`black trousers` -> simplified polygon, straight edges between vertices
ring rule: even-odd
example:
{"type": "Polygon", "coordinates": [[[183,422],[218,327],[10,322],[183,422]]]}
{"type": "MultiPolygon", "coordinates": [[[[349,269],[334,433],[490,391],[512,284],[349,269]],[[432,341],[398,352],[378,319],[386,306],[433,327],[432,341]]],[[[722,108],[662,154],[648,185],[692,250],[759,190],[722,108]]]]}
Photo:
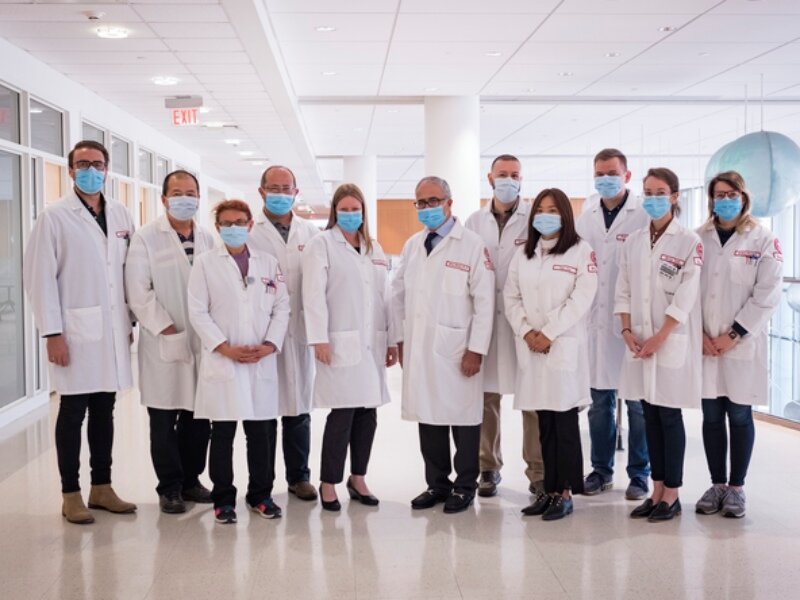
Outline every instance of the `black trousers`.
{"type": "Polygon", "coordinates": [[[536,410],[539,420],[539,432],[544,468],[544,484],[545,492],[552,494],[559,494],[569,489],[572,493],[579,494],[583,492],[583,461],[577,407],[566,411],[536,410]]]}
{"type": "Polygon", "coordinates": [[[310,427],[311,419],[309,413],[295,416],[285,416],[281,418],[282,438],[282,444],[286,474],[286,480],[290,486],[303,481],[310,481],[310,470],[308,464],[310,448],[310,427]]]}
{"type": "Polygon", "coordinates": [[[754,446],[755,430],[751,406],[736,404],[727,397],[702,399],[703,421],[702,429],[704,446],[712,481],[716,484],[729,484],[733,486],[743,486],[745,481],[754,446]],[[730,477],[728,473],[728,428],[730,432],[730,477]],[[726,414],[728,423],[726,428],[726,414]]]}
{"type": "Polygon", "coordinates": [[[651,465],[651,476],[654,482],[662,482],[667,488],[678,488],[682,486],[682,480],[686,441],[685,431],[681,409],[654,405],[642,400],[642,404],[645,420],[647,442],[651,465]]]}
{"type": "Polygon", "coordinates": [[[111,480],[112,452],[114,431],[113,418],[113,410],[115,402],[115,392],[98,392],[89,394],[61,395],[55,430],[55,437],[58,465],[62,483],[62,493],[69,493],[81,490],[79,480],[82,424],[88,409],[87,437],[90,450],[91,484],[96,485],[110,484],[111,480]]]}
{"type": "MultiPolygon", "coordinates": [[[[246,438],[249,479],[246,499],[249,504],[255,505],[271,497],[274,479],[274,448],[277,425],[277,420],[246,421],[242,422],[246,438]]],[[[209,464],[209,474],[213,484],[212,497],[215,507],[228,506],[235,506],[237,490],[233,483],[234,479],[233,464],[233,443],[237,426],[237,421],[214,421],[212,425],[209,464]]]]}
{"type": "Polygon", "coordinates": [[[320,480],[325,483],[338,484],[343,480],[344,468],[348,445],[350,449],[351,475],[365,475],[366,473],[377,426],[377,408],[347,408],[345,409],[332,409],[327,418],[322,443],[320,480]]]}
{"type": "Polygon", "coordinates": [[[480,425],[470,426],[458,426],[436,425],[419,423],[420,446],[425,466],[425,475],[428,488],[447,496],[452,492],[474,495],[479,474],[480,425]],[[456,449],[451,466],[450,443],[451,430],[456,449]],[[454,466],[457,478],[451,482],[449,477],[454,466]]]}
{"type": "Polygon", "coordinates": [[[199,475],[205,470],[210,436],[210,421],[203,419],[195,419],[192,411],[177,409],[160,409],[148,407],[150,426],[150,447],[151,457],[158,480],[157,494],[178,493],[199,485],[199,475]]]}

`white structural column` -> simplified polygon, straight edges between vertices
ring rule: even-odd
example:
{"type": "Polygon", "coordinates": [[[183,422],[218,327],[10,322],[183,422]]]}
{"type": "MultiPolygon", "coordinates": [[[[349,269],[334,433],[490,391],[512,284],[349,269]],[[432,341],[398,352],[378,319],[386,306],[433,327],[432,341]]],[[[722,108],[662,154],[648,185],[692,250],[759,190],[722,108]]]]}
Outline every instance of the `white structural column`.
{"type": "Polygon", "coordinates": [[[369,230],[372,237],[377,238],[377,169],[376,158],[373,154],[364,156],[344,156],[343,161],[343,183],[354,183],[361,189],[365,199],[369,230]]]}
{"type": "Polygon", "coordinates": [[[478,96],[438,96],[425,98],[425,175],[442,177],[449,183],[454,201],[453,212],[463,222],[469,215],[480,207],[480,113],[478,96]]]}

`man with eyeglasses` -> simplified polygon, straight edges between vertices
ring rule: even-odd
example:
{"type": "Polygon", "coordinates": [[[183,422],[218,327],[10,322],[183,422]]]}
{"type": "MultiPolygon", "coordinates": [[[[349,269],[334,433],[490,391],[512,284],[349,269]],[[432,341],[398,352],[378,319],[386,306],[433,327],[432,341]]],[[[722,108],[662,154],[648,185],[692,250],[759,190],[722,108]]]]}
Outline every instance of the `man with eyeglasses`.
{"type": "Polygon", "coordinates": [[[479,471],[480,432],[483,415],[483,375],[481,364],[490,347],[494,312],[494,269],[488,249],[478,234],[464,228],[451,213],[453,201],[448,183],[439,177],[424,177],[415,189],[417,216],[425,228],[410,238],[404,246],[400,263],[392,283],[392,309],[403,376],[402,417],[419,423],[420,446],[425,465],[427,489],[411,501],[412,509],[428,509],[443,501],[445,513],[456,513],[466,510],[473,502],[479,471]],[[452,432],[456,450],[453,460],[456,476],[454,481],[450,480],[451,469],[450,436],[452,432]]]}
{"type": "Polygon", "coordinates": [[[130,345],[132,338],[132,328],[124,292],[123,271],[130,237],[134,229],[132,219],[123,205],[105,198],[102,192],[106,177],[109,155],[103,145],[93,141],[80,141],[68,155],[69,174],[74,182],[73,191],[46,209],[37,219],[25,252],[24,263],[24,280],[39,332],[46,340],[51,385],[61,396],[55,431],[56,450],[63,494],[62,514],[70,523],[90,524],[95,520],[82,499],[79,480],[82,423],[88,410],[88,441],[90,450],[91,482],[88,507],[118,513],[130,513],[136,510],[135,504],[121,500],[111,486],[111,472],[113,437],[113,410],[117,392],[132,387],[130,345]]]}
{"type": "Polygon", "coordinates": [[[310,449],[310,418],[314,373],[314,349],[307,344],[301,293],[301,254],[309,240],[319,232],[318,228],[308,220],[296,216],[292,209],[299,192],[293,172],[285,166],[272,165],[263,172],[258,190],[264,202],[251,233],[250,245],[275,257],[281,266],[289,294],[291,311],[289,326],[282,350],[277,356],[279,383],[279,408],[281,416],[282,442],[288,491],[301,500],[315,501],[318,493],[310,482],[308,460],[310,449]]]}

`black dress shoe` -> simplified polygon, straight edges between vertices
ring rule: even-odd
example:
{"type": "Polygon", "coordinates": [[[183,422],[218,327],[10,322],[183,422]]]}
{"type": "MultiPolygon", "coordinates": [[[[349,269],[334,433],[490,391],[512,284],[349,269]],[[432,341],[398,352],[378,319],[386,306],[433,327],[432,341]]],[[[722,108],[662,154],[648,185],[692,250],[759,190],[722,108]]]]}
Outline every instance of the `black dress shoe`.
{"type": "Polygon", "coordinates": [[[544,521],[560,520],[573,512],[573,502],[572,498],[565,498],[559,495],[554,497],[551,503],[541,516],[544,521]]]}
{"type": "Polygon", "coordinates": [[[681,507],[680,500],[676,499],[674,503],[670,505],[663,501],[658,504],[648,518],[648,522],[657,522],[670,520],[681,514],[681,507]]]}
{"type": "Polygon", "coordinates": [[[379,503],[379,499],[373,495],[369,494],[365,495],[360,493],[356,490],[352,484],[351,480],[348,478],[346,486],[348,492],[351,499],[355,500],[366,506],[377,506],[379,503]]]}
{"type": "Polygon", "coordinates": [[[159,503],[161,512],[169,514],[178,514],[183,513],[187,510],[185,504],[179,493],[175,492],[171,492],[160,496],[159,497],[159,503]]]}
{"type": "Polygon", "coordinates": [[[329,511],[333,512],[337,512],[341,510],[341,505],[338,498],[332,501],[325,501],[322,492],[321,486],[320,484],[319,493],[319,498],[323,509],[329,511]]]}
{"type": "Polygon", "coordinates": [[[444,513],[450,514],[462,512],[466,510],[474,501],[474,495],[466,493],[454,492],[445,500],[444,513]]]}
{"type": "Polygon", "coordinates": [[[210,491],[201,484],[199,482],[196,486],[183,490],[181,494],[183,500],[187,502],[204,503],[211,503],[213,502],[210,491]]]}
{"type": "Polygon", "coordinates": [[[416,497],[411,502],[412,509],[426,509],[431,508],[438,503],[447,501],[448,496],[430,489],[428,489],[416,497]]]}
{"type": "Polygon", "coordinates": [[[521,510],[522,514],[526,516],[532,516],[541,515],[546,511],[553,499],[553,497],[544,493],[539,493],[533,503],[521,510]]]}
{"type": "Polygon", "coordinates": [[[653,499],[647,498],[644,502],[632,510],[629,517],[636,519],[644,518],[648,518],[652,513],[655,508],[655,505],[652,500],[653,499]]]}

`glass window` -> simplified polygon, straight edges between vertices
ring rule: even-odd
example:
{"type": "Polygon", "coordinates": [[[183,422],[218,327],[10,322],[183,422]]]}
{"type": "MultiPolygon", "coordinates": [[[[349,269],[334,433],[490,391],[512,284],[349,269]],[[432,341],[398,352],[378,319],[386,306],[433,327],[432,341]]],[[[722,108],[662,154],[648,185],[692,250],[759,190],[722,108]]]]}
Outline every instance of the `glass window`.
{"type": "Polygon", "coordinates": [[[24,346],[24,340],[22,292],[22,273],[21,160],[19,156],[0,151],[0,408],[25,396],[25,383],[24,354],[21,350],[24,346]]]}
{"type": "Polygon", "coordinates": [[[140,149],[139,152],[139,179],[153,184],[153,153],[146,150],[140,149]]]}
{"type": "Polygon", "coordinates": [[[63,121],[63,116],[61,112],[34,100],[30,100],[31,146],[39,150],[60,156],[64,156],[63,121]]]}
{"type": "Polygon", "coordinates": [[[20,142],[19,113],[19,94],[3,86],[0,86],[0,138],[16,143],[20,142]]]}
{"type": "Polygon", "coordinates": [[[114,173],[126,176],[130,176],[130,145],[127,141],[112,135],[111,150],[111,169],[114,173]]]}
{"type": "Polygon", "coordinates": [[[82,126],[82,136],[84,140],[88,140],[95,141],[104,145],[105,145],[105,132],[101,129],[88,123],[84,122],[82,126]]]}
{"type": "Polygon", "coordinates": [[[168,159],[162,156],[158,156],[156,160],[156,183],[161,184],[166,177],[169,172],[169,164],[168,159]]]}

